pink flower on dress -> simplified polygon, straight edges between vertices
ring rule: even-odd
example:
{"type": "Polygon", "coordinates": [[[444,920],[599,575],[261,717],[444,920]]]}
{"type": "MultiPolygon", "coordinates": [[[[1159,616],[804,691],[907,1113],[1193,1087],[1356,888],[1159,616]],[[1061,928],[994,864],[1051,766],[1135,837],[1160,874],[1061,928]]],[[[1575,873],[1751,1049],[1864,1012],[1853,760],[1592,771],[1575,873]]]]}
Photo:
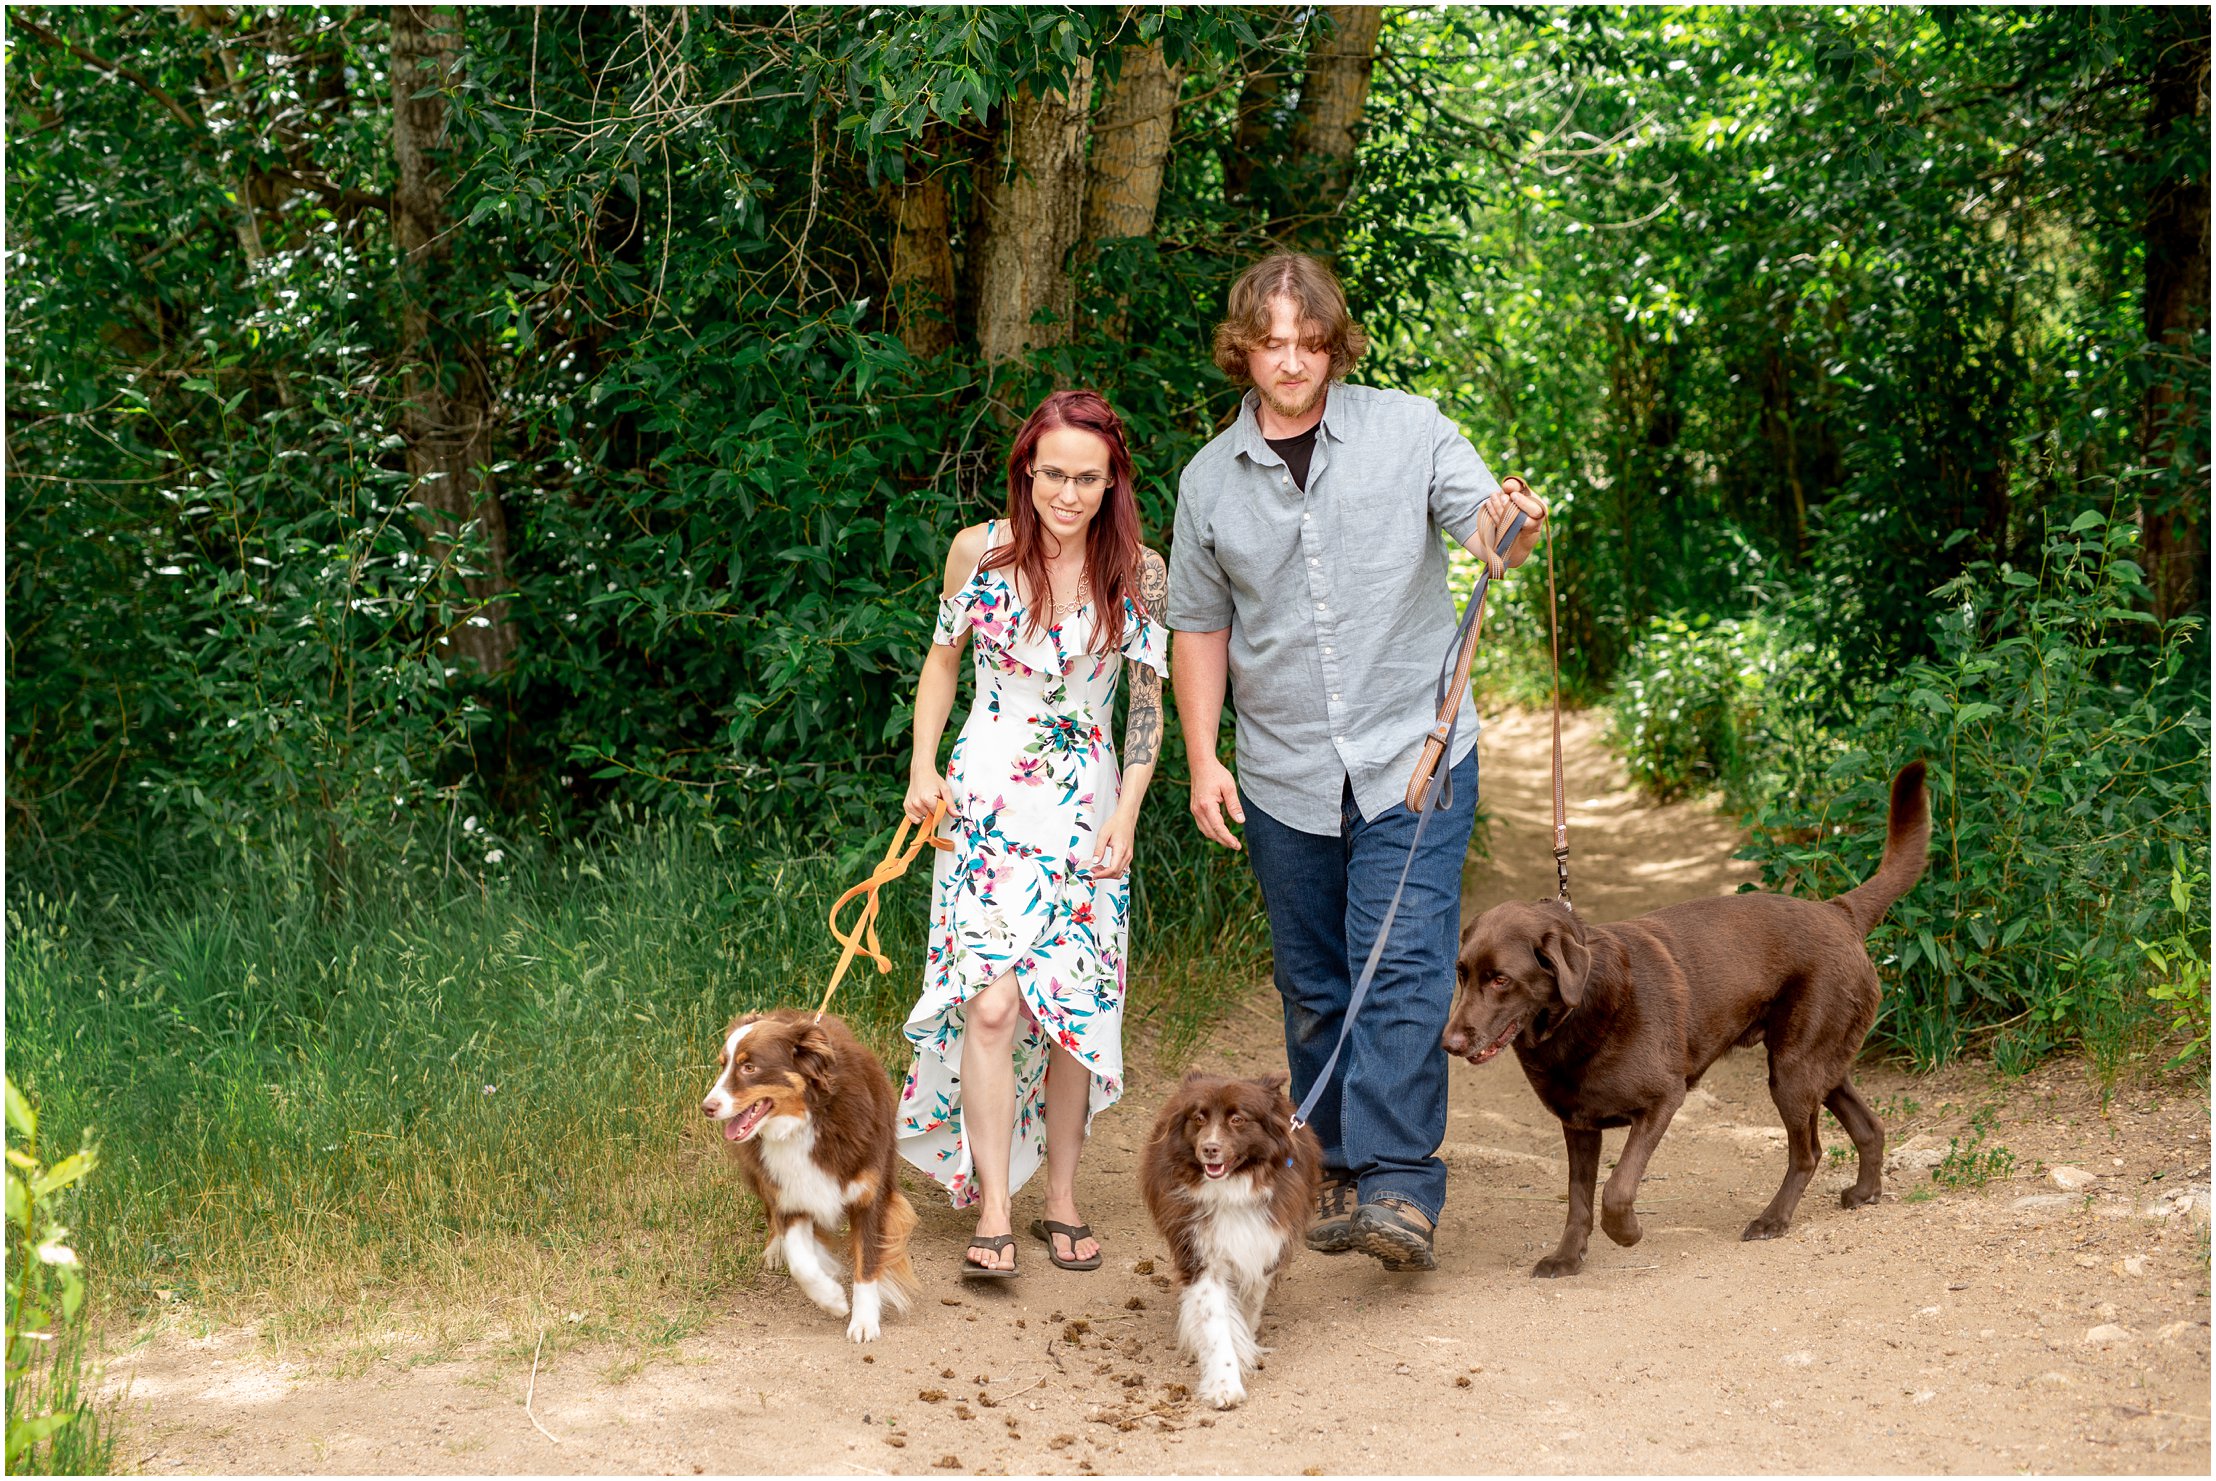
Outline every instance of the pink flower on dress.
{"type": "Polygon", "coordinates": [[[1043,785],[1051,779],[1044,757],[1024,756],[1016,759],[1011,779],[1018,784],[1033,786],[1043,785]]]}

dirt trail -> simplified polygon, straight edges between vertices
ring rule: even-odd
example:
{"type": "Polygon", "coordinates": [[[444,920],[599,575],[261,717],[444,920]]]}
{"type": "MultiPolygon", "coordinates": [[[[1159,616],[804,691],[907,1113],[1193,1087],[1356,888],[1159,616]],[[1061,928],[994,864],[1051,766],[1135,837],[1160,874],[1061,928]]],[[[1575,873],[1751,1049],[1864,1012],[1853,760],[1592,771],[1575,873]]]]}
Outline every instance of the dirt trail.
{"type": "MultiPolygon", "coordinates": [[[[1138,1074],[1124,1104],[1097,1124],[1082,1191],[1110,1259],[1093,1275],[1056,1271],[1027,1240],[1018,1282],[981,1292],[955,1282],[967,1220],[919,1196],[923,1302],[862,1351],[779,1275],[732,1294],[730,1315],[624,1378],[632,1353],[584,1347],[552,1357],[537,1371],[533,1423],[523,1409],[530,1364],[502,1352],[418,1365],[389,1360],[355,1375],[272,1364],[251,1332],[156,1337],[109,1373],[130,1391],[124,1461],[150,1472],[1280,1472],[2209,1472],[2210,1352],[2207,1249],[2208,1099],[2195,1085],[2120,1090],[2105,1115],[2082,1067],[2061,1064],[2010,1086],[1989,1136],[2017,1157],[2015,1178],[1958,1190],[1913,1165],[1890,1172],[1882,1203],[1850,1214],[1836,1205],[1847,1167],[1827,1162],[1786,1238],[1742,1245],[1737,1232],[1776,1188],[1783,1148],[1759,1049],[1730,1055],[1692,1096],[1656,1155],[1641,1200],[1646,1239],[1623,1250],[1598,1237],[1581,1277],[1541,1283],[1525,1272],[1557,1239],[1563,1214],[1560,1136],[1507,1056],[1481,1069],[1456,1065],[1446,1155],[1453,1170],[1436,1275],[1389,1276],[1364,1257],[1300,1256],[1273,1299],[1263,1336],[1275,1349],[1239,1411],[1203,1413],[1179,1397],[1189,1369],[1172,1351],[1173,1296],[1162,1276],[1133,1268],[1163,1255],[1134,1195],[1137,1149],[1158,1099],[1159,1078],[1138,1074]],[[2096,1176],[2088,1190],[2064,1195],[2050,1170],[2066,1164],[2096,1176]]],[[[1599,717],[1578,715],[1569,734],[1575,884],[1582,909],[1603,920],[1734,887],[1747,876],[1730,822],[1700,808],[1640,805],[1599,743],[1599,717]]],[[[1482,767],[1495,858],[1471,872],[1467,907],[1552,892],[1544,717],[1508,715],[1487,726],[1482,767]]],[[[1895,1157],[1929,1164],[1998,1091],[1980,1067],[1920,1078],[1869,1063],[1857,1078],[1887,1124],[1895,1157]]],[[[1198,1062],[1254,1071],[1284,1063],[1274,994],[1262,986],[1219,1029],[1198,1062]]],[[[1036,1213],[1036,1186],[1018,1196],[1018,1228],[1036,1213]]],[[[1183,825],[1169,798],[1153,826],[1183,825]]]]}

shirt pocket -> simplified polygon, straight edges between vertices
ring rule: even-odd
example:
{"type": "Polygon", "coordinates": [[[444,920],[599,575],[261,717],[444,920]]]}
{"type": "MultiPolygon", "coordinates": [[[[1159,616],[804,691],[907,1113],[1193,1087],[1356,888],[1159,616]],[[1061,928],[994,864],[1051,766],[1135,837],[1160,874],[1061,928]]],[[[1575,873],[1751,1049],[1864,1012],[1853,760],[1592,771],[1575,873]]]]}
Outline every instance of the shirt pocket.
{"type": "Polygon", "coordinates": [[[1348,569],[1372,577],[1397,574],[1405,579],[1414,577],[1425,563],[1428,545],[1437,541],[1426,506],[1419,498],[1357,497],[1344,502],[1339,509],[1339,543],[1348,569]]]}

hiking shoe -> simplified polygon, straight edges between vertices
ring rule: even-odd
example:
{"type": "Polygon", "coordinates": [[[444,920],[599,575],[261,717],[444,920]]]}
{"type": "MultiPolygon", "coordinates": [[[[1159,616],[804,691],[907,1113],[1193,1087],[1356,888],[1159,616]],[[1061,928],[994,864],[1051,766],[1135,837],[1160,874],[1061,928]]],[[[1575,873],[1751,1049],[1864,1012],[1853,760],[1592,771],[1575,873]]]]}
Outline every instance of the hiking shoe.
{"type": "Polygon", "coordinates": [[[1436,1225],[1410,1201],[1393,1195],[1382,1195],[1373,1201],[1359,1205],[1352,1223],[1353,1246],[1377,1258],[1387,1271],[1429,1271],[1437,1269],[1433,1240],[1436,1225]]]}
{"type": "Polygon", "coordinates": [[[1343,1174],[1327,1174],[1318,1191],[1315,1217],[1306,1232],[1305,1241],[1308,1249],[1331,1256],[1357,1249],[1358,1241],[1354,1228],[1358,1207],[1356,1180],[1343,1174]]]}

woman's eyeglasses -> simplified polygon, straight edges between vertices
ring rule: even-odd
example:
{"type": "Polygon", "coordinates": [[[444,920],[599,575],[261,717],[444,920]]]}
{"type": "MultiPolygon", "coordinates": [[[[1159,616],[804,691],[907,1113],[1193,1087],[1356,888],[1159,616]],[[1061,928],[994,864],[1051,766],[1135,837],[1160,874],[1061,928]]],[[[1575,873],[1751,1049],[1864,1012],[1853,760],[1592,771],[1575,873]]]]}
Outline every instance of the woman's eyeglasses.
{"type": "Polygon", "coordinates": [[[1089,496],[1102,490],[1109,480],[1104,476],[1096,473],[1070,475],[1059,469],[1042,466],[1031,469],[1031,475],[1037,485],[1045,488],[1072,487],[1082,494],[1089,496]]]}

